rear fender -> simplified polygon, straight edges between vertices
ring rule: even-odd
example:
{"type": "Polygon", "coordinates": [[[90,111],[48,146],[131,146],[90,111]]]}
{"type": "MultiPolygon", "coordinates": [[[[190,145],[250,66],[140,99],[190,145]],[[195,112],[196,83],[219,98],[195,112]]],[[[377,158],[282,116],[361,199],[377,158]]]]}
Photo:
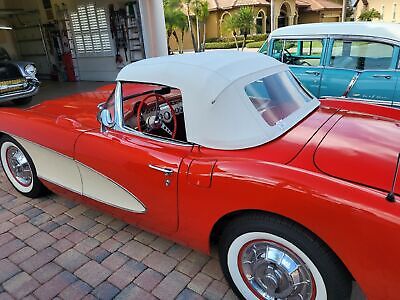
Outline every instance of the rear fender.
{"type": "Polygon", "coordinates": [[[386,202],[384,193],[350,183],[321,174],[307,171],[284,165],[269,163],[246,161],[218,161],[215,167],[210,188],[200,188],[186,182],[182,175],[179,190],[179,211],[180,219],[178,240],[190,241],[189,246],[205,251],[209,251],[211,234],[215,224],[225,216],[251,210],[262,211],[282,216],[300,224],[325,242],[342,261],[363,289],[374,299],[389,298],[391,288],[395,290],[393,278],[397,278],[397,271],[400,267],[398,260],[394,260],[400,247],[400,238],[398,234],[400,227],[400,204],[386,202]],[[376,259],[376,253],[386,253],[376,259]]]}
{"type": "Polygon", "coordinates": [[[400,120],[400,109],[398,108],[384,106],[363,102],[359,100],[341,99],[329,98],[324,99],[320,99],[322,105],[327,107],[336,108],[340,109],[347,110],[379,116],[396,120],[400,120]]]}

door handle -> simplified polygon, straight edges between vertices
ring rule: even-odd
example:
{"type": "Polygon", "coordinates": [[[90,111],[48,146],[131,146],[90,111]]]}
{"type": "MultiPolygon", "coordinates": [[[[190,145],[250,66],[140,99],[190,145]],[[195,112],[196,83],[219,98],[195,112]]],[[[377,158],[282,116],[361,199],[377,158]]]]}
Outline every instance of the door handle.
{"type": "Polygon", "coordinates": [[[150,164],[147,166],[152,169],[163,173],[167,176],[172,174],[173,172],[173,170],[169,168],[155,166],[155,165],[150,164]]]}
{"type": "Polygon", "coordinates": [[[380,78],[391,79],[392,77],[392,75],[384,74],[376,74],[372,76],[375,78],[380,78]]]}
{"type": "Polygon", "coordinates": [[[307,74],[318,76],[320,75],[320,72],[316,71],[305,71],[306,75],[307,74]]]}

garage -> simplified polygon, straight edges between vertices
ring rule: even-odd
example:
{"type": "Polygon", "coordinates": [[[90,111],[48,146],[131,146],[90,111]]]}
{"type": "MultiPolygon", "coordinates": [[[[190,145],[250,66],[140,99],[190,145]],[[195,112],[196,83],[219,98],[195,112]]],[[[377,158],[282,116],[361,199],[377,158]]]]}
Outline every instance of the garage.
{"type": "Polygon", "coordinates": [[[165,26],[161,1],[87,1],[52,1],[48,0],[26,1],[21,0],[16,1],[2,0],[0,14],[0,23],[6,28],[0,31],[0,45],[8,51],[12,59],[32,62],[36,65],[39,79],[50,79],[58,81],[110,81],[114,80],[119,70],[127,64],[148,57],[160,55],[166,53],[165,39],[163,35],[165,26]]]}

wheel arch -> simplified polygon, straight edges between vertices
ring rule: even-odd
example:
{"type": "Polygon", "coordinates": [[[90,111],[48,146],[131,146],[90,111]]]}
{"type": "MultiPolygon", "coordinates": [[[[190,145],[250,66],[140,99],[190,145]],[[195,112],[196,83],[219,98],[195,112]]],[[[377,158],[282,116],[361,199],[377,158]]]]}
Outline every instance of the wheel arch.
{"type": "Polygon", "coordinates": [[[285,220],[298,226],[302,228],[305,232],[313,237],[323,244],[336,258],[344,270],[349,276],[353,280],[355,280],[354,277],[347,266],[332,248],[327,243],[311,230],[300,223],[292,219],[282,215],[267,211],[263,210],[253,209],[249,209],[247,210],[243,210],[233,211],[224,215],[214,224],[210,233],[209,240],[210,248],[218,244],[219,239],[224,229],[228,224],[237,220],[245,216],[252,215],[261,215],[268,216],[285,220]]]}

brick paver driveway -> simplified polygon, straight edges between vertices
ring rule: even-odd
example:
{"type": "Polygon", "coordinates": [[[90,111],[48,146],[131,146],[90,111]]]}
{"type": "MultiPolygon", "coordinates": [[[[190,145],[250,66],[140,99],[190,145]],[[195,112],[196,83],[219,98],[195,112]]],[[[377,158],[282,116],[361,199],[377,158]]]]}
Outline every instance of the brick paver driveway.
{"type": "Polygon", "coordinates": [[[137,228],[91,208],[55,195],[33,200],[19,195],[10,185],[1,170],[0,175],[0,300],[17,298],[46,299],[60,298],[65,299],[158,299],[203,299],[236,299],[224,279],[217,259],[191,250],[137,228]]]}

